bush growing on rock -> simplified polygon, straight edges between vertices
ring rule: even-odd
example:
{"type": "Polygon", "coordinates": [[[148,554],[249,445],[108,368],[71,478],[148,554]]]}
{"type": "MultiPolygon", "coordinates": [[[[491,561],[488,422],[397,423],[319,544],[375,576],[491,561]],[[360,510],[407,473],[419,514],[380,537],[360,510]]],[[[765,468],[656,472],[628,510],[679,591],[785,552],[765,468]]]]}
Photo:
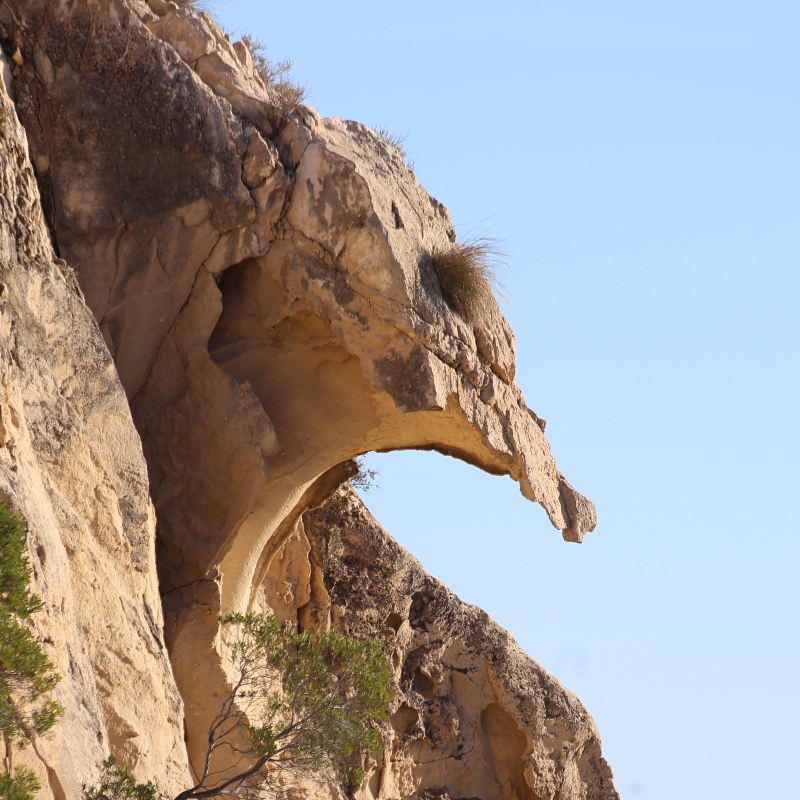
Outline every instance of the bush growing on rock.
{"type": "Polygon", "coordinates": [[[358,456],[353,460],[357,471],[349,481],[350,485],[354,488],[364,492],[368,492],[373,488],[380,488],[377,479],[379,475],[379,471],[368,468],[365,455],[358,456]]]}
{"type": "MultiPolygon", "coordinates": [[[[364,779],[363,758],[380,754],[382,744],[376,722],[388,719],[391,676],[379,639],[362,641],[333,632],[301,632],[282,626],[274,616],[252,613],[226,615],[221,622],[237,631],[230,653],[233,670],[231,688],[208,732],[208,747],[197,783],[177,796],[175,800],[195,800],[234,795],[255,799],[284,796],[288,777],[324,775],[352,788],[364,779]]],[[[99,785],[85,788],[83,800],[157,800],[153,784],[138,784],[126,768],[116,766],[113,757],[104,763],[99,785]]]]}
{"type": "Polygon", "coordinates": [[[407,137],[406,135],[399,135],[394,133],[384,126],[375,126],[372,129],[379,141],[395,150],[408,167],[413,171],[415,167],[415,160],[411,156],[405,145],[407,137]]]}
{"type": "MultiPolygon", "coordinates": [[[[0,502],[0,730],[5,744],[23,747],[31,740],[48,732],[63,712],[62,707],[47,696],[61,678],[30,631],[20,623],[42,608],[41,598],[29,592],[31,572],[26,550],[27,532],[24,520],[0,502]]],[[[25,768],[18,768],[13,777],[7,773],[0,776],[0,797],[10,800],[27,800],[40,788],[36,777],[25,768]]]]}
{"type": "Polygon", "coordinates": [[[294,63],[289,57],[279,61],[274,61],[268,57],[266,45],[259,39],[249,34],[243,34],[241,40],[250,52],[256,72],[272,95],[272,105],[270,112],[273,123],[277,124],[284,120],[308,95],[308,87],[293,80],[289,75],[294,63]]]}
{"type": "Polygon", "coordinates": [[[251,797],[270,797],[280,792],[280,772],[308,775],[323,772],[335,777],[347,786],[357,785],[363,779],[362,762],[366,754],[378,755],[381,748],[380,734],[372,723],[388,719],[390,673],[379,640],[358,641],[335,632],[301,632],[280,625],[276,617],[252,613],[226,615],[222,624],[239,629],[231,651],[234,672],[231,691],[210,728],[205,769],[196,786],[180,794],[176,800],[213,797],[225,793],[241,793],[251,797]],[[211,768],[214,751],[227,751],[242,768],[230,776],[213,780],[211,768]],[[236,740],[244,732],[245,745],[236,740]]]}
{"type": "Polygon", "coordinates": [[[138,783],[126,766],[117,766],[116,757],[112,754],[100,765],[101,769],[100,783],[93,787],[84,786],[83,800],[158,800],[158,795],[155,787],[150,781],[146,784],[138,783]]]}

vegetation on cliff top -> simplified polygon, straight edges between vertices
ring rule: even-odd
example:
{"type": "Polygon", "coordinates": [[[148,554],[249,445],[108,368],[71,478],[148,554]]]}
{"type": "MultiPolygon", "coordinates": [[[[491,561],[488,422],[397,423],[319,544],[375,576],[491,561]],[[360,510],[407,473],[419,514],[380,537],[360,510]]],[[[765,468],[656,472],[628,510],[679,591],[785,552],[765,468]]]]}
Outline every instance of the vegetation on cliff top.
{"type": "Polygon", "coordinates": [[[271,92],[270,116],[272,123],[277,125],[284,121],[293,110],[307,98],[309,92],[307,85],[301,84],[289,76],[293,65],[292,59],[287,58],[276,61],[268,57],[265,43],[250,34],[242,34],[241,40],[250,52],[256,72],[266,86],[271,92]]]}
{"type": "Polygon", "coordinates": [[[491,309],[497,307],[496,296],[503,288],[497,273],[506,261],[498,240],[486,237],[475,237],[460,243],[454,242],[446,247],[435,250],[432,254],[433,265],[441,288],[443,297],[448,306],[468,322],[479,327],[487,323],[491,309]]]}
{"type": "Polygon", "coordinates": [[[289,58],[276,61],[268,58],[266,45],[262,40],[246,33],[241,36],[241,40],[250,52],[255,70],[265,85],[277,94],[279,102],[285,113],[289,113],[308,96],[308,87],[304,84],[300,84],[289,76],[293,66],[293,61],[289,58]]]}
{"type": "Polygon", "coordinates": [[[333,631],[321,632],[298,631],[281,625],[274,616],[250,613],[226,615],[222,624],[238,628],[239,634],[232,647],[233,677],[231,689],[209,731],[204,771],[195,787],[180,794],[176,800],[214,797],[224,792],[269,797],[280,792],[281,772],[309,775],[320,772],[330,774],[347,786],[357,786],[365,776],[361,768],[364,755],[380,753],[381,741],[373,722],[388,719],[390,674],[379,640],[358,641],[333,631]],[[216,750],[227,750],[241,767],[225,778],[213,780],[212,761],[216,750]],[[246,733],[247,745],[236,742],[242,731],[246,733]]]}

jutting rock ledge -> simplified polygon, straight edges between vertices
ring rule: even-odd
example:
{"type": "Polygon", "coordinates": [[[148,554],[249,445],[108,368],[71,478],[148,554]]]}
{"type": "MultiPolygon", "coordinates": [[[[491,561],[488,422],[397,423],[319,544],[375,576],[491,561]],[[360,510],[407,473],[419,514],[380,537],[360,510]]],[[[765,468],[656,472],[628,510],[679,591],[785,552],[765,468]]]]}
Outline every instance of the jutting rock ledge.
{"type": "Polygon", "coordinates": [[[593,722],[577,700],[524,655],[506,633],[434,582],[376,526],[355,496],[341,488],[358,453],[412,448],[436,450],[517,481],[525,498],[539,503],[566,540],[578,542],[596,525],[594,507],[558,472],[539,420],[514,384],[514,337],[499,309],[479,328],[465,322],[443,300],[430,255],[456,238],[447,210],[420,187],[398,153],[362,124],[320,117],[306,105],[276,118],[271,88],[262,84],[242,43],[232,44],[211,18],[160,0],[0,0],[0,36],[5,54],[2,130],[2,383],[0,399],[0,493],[30,521],[37,589],[48,604],[40,629],[66,679],[58,689],[70,735],[42,745],[29,755],[53,797],[77,797],[104,752],[115,751],[167,795],[184,788],[226,680],[217,620],[220,612],[264,607],[306,627],[335,625],[362,635],[396,636],[397,701],[383,761],[357,793],[363,800],[421,795],[569,800],[617,797],[593,722]],[[367,613],[363,594],[385,592],[386,609],[367,613]],[[382,565],[379,575],[365,554],[378,547],[382,565]]]}

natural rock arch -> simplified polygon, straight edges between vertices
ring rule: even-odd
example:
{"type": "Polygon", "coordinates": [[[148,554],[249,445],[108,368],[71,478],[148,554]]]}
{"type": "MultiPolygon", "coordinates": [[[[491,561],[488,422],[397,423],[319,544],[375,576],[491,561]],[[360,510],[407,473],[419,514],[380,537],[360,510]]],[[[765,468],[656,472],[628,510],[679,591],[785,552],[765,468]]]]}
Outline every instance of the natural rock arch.
{"type": "Polygon", "coordinates": [[[230,43],[203,18],[169,4],[98,0],[62,5],[39,0],[8,0],[20,20],[20,65],[13,76],[19,113],[26,127],[51,231],[62,256],[73,264],[123,383],[144,448],[158,521],[158,562],[172,662],[186,703],[188,721],[201,731],[208,687],[221,677],[215,654],[218,611],[248,608],[271,552],[308,508],[322,501],[347,473],[342,465],[361,452],[402,448],[435,449],[518,481],[524,497],[539,503],[565,538],[578,542],[595,524],[594,507],[568,484],[555,465],[540,421],[514,385],[514,338],[500,311],[477,329],[446,307],[431,267],[430,253],[454,240],[448,211],[421,188],[399,155],[359,123],[320,119],[312,109],[301,106],[277,126],[265,112],[270,95],[230,43]],[[208,672],[205,685],[197,680],[197,662],[208,672]]]}

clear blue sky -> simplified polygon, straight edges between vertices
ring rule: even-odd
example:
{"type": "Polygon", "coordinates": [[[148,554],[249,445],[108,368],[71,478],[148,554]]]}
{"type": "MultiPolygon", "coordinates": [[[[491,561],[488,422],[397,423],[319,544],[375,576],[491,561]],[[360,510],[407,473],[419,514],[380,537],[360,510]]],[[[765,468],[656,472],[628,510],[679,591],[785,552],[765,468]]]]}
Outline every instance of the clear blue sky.
{"type": "Polygon", "coordinates": [[[800,447],[800,6],[795,0],[604,2],[330,2],[278,3],[226,0],[217,4],[217,17],[230,29],[248,30],[266,41],[275,57],[291,56],[321,115],[350,118],[407,135],[419,180],[465,230],[482,223],[506,243],[511,265],[509,317],[517,336],[518,380],[531,407],[543,418],[559,466],[577,488],[596,502],[600,523],[581,546],[564,543],[539,508],[523,500],[515,484],[428,452],[369,457],[382,476],[366,502],[388,530],[463,599],[481,606],[515,635],[527,652],[576,692],[596,719],[623,798],[650,800],[798,798],[797,767],[800,763],[798,451],[800,447]]]}

